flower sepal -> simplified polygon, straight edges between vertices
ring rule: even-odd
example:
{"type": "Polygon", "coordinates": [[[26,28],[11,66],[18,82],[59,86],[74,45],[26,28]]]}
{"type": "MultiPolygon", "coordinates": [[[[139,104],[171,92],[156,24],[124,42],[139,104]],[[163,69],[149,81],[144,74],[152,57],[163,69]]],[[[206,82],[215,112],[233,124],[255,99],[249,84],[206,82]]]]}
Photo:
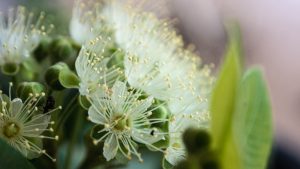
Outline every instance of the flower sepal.
{"type": "Polygon", "coordinates": [[[3,65],[2,65],[1,69],[2,73],[9,76],[13,76],[17,74],[18,73],[20,69],[20,65],[15,63],[7,63],[3,65]]]}

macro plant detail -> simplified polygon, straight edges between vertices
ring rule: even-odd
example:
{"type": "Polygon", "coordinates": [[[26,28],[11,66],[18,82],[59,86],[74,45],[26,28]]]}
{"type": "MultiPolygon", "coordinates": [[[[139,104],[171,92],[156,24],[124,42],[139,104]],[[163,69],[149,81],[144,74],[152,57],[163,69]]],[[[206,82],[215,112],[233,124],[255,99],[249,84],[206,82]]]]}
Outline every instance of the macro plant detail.
{"type": "Polygon", "coordinates": [[[219,169],[247,169],[253,167],[263,169],[266,165],[271,145],[271,114],[267,90],[259,69],[254,68],[243,73],[238,34],[234,27],[228,31],[229,35],[228,49],[223,67],[217,75],[213,74],[214,64],[204,64],[191,45],[186,45],[169,18],[159,19],[155,13],[144,10],[141,3],[136,4],[117,0],[75,0],[68,30],[70,36],[59,33],[52,24],[48,24],[45,11],[38,15],[28,12],[24,6],[0,15],[0,64],[1,68],[0,113],[0,147],[9,158],[21,162],[13,164],[9,161],[0,161],[0,166],[13,169],[56,168],[72,169],[79,168],[128,168],[139,161],[141,167],[156,158],[159,166],[165,169],[177,168],[204,169],[213,167],[219,169]],[[256,116],[259,111],[267,124],[263,125],[256,116]],[[265,127],[262,132],[257,128],[248,128],[254,124],[265,127]],[[227,159],[236,159],[236,166],[231,165],[227,159]],[[256,139],[263,132],[264,138],[256,139]],[[259,147],[263,151],[257,152],[255,147],[259,147]],[[261,98],[253,100],[254,96],[261,98]]]}

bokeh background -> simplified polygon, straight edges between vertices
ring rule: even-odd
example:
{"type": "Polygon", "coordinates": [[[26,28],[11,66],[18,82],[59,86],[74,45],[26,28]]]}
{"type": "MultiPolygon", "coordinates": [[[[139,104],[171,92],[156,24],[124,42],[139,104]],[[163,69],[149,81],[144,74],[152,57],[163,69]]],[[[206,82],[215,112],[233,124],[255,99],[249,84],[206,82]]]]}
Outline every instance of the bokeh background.
{"type": "MultiPolygon", "coordinates": [[[[226,38],[225,27],[226,23],[235,22],[239,23],[243,39],[243,45],[247,66],[257,64],[262,66],[265,71],[265,75],[270,87],[270,92],[272,99],[273,110],[274,132],[275,133],[273,154],[270,161],[270,168],[275,169],[299,169],[300,151],[300,42],[300,0],[249,0],[247,1],[237,0],[150,0],[146,8],[153,10],[161,16],[167,15],[173,19],[174,23],[178,30],[183,36],[187,43],[194,43],[205,63],[215,63],[217,68],[222,61],[222,57],[226,46],[226,38]]],[[[4,12],[9,8],[21,4],[32,10],[40,11],[42,10],[47,12],[51,21],[56,25],[56,30],[63,34],[68,34],[68,21],[71,15],[73,0],[0,0],[0,10],[4,12]]]]}

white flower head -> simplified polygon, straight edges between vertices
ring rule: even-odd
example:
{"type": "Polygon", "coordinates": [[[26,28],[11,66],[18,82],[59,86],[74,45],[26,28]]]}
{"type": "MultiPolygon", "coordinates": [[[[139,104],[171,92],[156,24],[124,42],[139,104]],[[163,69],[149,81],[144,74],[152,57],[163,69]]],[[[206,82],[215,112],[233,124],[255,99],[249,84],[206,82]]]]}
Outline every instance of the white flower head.
{"type": "Polygon", "coordinates": [[[115,65],[109,68],[107,65],[111,59],[115,57],[120,51],[118,50],[112,53],[109,53],[109,48],[108,47],[111,43],[111,38],[107,37],[103,37],[99,36],[85,43],[80,52],[78,56],[75,64],[77,73],[80,79],[79,90],[81,95],[85,95],[85,96],[93,94],[96,90],[100,90],[104,91],[116,81],[123,72],[115,65]]]}
{"type": "Polygon", "coordinates": [[[43,21],[46,15],[42,12],[35,23],[34,20],[35,17],[33,13],[28,13],[24,7],[19,7],[16,9],[10,9],[6,17],[0,12],[0,66],[8,63],[12,63],[19,64],[29,57],[31,53],[36,47],[40,41],[41,38],[51,32],[53,26],[52,24],[48,30],[44,24],[43,26],[43,21]]]}
{"type": "Polygon", "coordinates": [[[74,4],[72,17],[71,19],[69,28],[71,36],[78,44],[82,45],[89,40],[94,39],[97,35],[97,31],[98,31],[104,27],[101,20],[102,20],[99,14],[101,10],[101,6],[100,0],[75,0],[75,4],[74,4]]]}
{"type": "Polygon", "coordinates": [[[56,160],[50,156],[42,146],[42,139],[49,139],[58,140],[58,136],[51,137],[49,136],[43,135],[43,133],[48,132],[53,133],[53,129],[47,127],[50,125],[55,123],[50,121],[51,117],[50,114],[58,109],[62,109],[59,107],[48,112],[43,112],[38,109],[37,105],[41,98],[45,95],[44,93],[38,94],[31,94],[27,100],[23,102],[18,98],[11,100],[11,96],[5,96],[0,90],[0,138],[2,139],[21,153],[28,158],[35,158],[42,154],[44,154],[54,161],[56,160]]]}
{"type": "Polygon", "coordinates": [[[103,129],[98,131],[98,133],[103,133],[102,137],[94,140],[96,144],[105,139],[104,146],[104,155],[107,160],[113,159],[116,155],[118,151],[131,160],[131,154],[136,155],[142,162],[141,154],[137,150],[136,143],[141,143],[158,151],[163,151],[152,144],[164,138],[164,133],[159,132],[159,130],[150,126],[153,124],[167,121],[167,119],[151,119],[149,118],[152,114],[153,109],[149,110],[154,98],[150,97],[142,100],[138,98],[142,95],[140,91],[128,91],[126,83],[118,81],[113,85],[112,89],[107,91],[105,96],[95,96],[91,98],[92,105],[89,110],[89,119],[93,122],[104,126],[103,129]]]}
{"type": "MultiPolygon", "coordinates": [[[[143,12],[133,7],[127,6],[117,1],[110,1],[105,6],[103,10],[103,17],[107,24],[111,26],[114,31],[114,37],[117,45],[125,51],[124,65],[125,69],[125,75],[130,85],[134,87],[142,90],[158,99],[165,100],[177,98],[181,97],[185,91],[184,87],[190,87],[189,83],[191,78],[194,78],[195,74],[199,77],[198,73],[202,71],[194,69],[196,57],[199,56],[193,56],[183,49],[183,43],[181,37],[177,35],[176,31],[172,29],[168,20],[159,20],[154,14],[147,12],[143,12]]],[[[205,81],[204,79],[199,81],[205,81]]]]}
{"type": "Polygon", "coordinates": [[[112,1],[107,4],[103,10],[104,19],[113,28],[116,43],[126,52],[124,64],[125,68],[125,74],[130,85],[136,88],[138,88],[157,98],[164,100],[172,95],[170,88],[172,81],[172,70],[175,65],[171,62],[173,54],[181,43],[181,39],[177,37],[173,31],[168,29],[168,23],[160,21],[154,17],[152,13],[143,12],[137,9],[134,9],[123,4],[118,1],[112,1]]]}

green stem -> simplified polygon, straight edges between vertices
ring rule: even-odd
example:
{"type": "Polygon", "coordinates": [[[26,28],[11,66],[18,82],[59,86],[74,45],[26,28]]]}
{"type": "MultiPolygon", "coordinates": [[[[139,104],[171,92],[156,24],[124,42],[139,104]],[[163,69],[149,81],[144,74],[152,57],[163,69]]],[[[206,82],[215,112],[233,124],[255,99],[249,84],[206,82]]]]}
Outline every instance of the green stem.
{"type": "Polygon", "coordinates": [[[75,120],[75,125],[72,136],[71,137],[70,143],[68,147],[67,153],[64,165],[64,169],[71,169],[72,159],[73,151],[77,141],[78,141],[78,136],[80,132],[81,127],[82,129],[83,122],[84,116],[83,118],[84,113],[82,113],[82,109],[80,107],[80,111],[77,111],[76,122],[75,120]]]}
{"type": "Polygon", "coordinates": [[[18,86],[18,81],[16,75],[12,76],[11,75],[11,80],[14,86],[18,86]]]}
{"type": "Polygon", "coordinates": [[[75,101],[76,101],[78,97],[78,93],[77,96],[76,94],[68,104],[65,109],[61,112],[62,116],[59,118],[56,126],[56,130],[60,129],[62,125],[69,116],[71,113],[74,107],[77,107],[73,105],[75,105],[75,101]]]}

